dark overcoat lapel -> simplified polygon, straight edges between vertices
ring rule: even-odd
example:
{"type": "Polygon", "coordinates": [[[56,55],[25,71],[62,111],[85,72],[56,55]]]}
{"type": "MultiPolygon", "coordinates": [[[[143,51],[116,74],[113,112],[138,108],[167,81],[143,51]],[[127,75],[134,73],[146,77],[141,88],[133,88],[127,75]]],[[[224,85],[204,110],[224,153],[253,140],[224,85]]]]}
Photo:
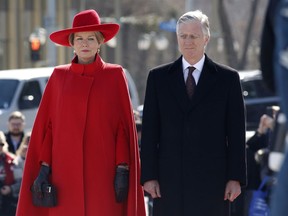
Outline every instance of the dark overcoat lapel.
{"type": "Polygon", "coordinates": [[[191,101],[189,99],[186,93],[184,78],[183,76],[182,57],[178,58],[171,66],[168,71],[170,90],[171,95],[175,97],[175,99],[183,111],[185,112],[189,109],[193,109],[201,100],[208,96],[212,86],[217,82],[216,69],[211,60],[206,57],[206,60],[198,83],[196,89],[195,93],[191,101]]]}
{"type": "Polygon", "coordinates": [[[188,98],[186,94],[185,84],[184,80],[183,75],[182,58],[180,58],[174,62],[168,70],[167,74],[168,76],[169,87],[169,91],[171,95],[171,99],[173,100],[174,99],[176,103],[178,103],[182,111],[182,112],[186,112],[188,107],[189,102],[188,98]]]}
{"type": "Polygon", "coordinates": [[[193,109],[199,103],[207,97],[211,92],[213,88],[213,87],[216,83],[218,78],[216,74],[217,73],[216,69],[213,65],[211,61],[206,57],[206,58],[202,72],[200,77],[194,94],[190,104],[190,109],[193,109]]]}

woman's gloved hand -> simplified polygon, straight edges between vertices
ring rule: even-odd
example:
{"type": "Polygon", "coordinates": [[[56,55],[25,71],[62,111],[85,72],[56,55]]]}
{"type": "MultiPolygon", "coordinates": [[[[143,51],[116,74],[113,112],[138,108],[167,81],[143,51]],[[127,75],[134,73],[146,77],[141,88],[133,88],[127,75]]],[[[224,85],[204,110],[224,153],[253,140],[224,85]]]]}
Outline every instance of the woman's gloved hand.
{"type": "Polygon", "coordinates": [[[116,169],[116,173],[114,181],[114,186],[116,198],[116,201],[119,203],[126,201],[127,197],[128,197],[129,181],[129,169],[125,167],[121,166],[118,166],[116,169]]]}
{"type": "Polygon", "coordinates": [[[50,167],[49,166],[41,165],[41,166],[38,176],[35,180],[33,184],[33,187],[36,192],[42,193],[42,186],[44,183],[48,183],[48,180],[50,171],[50,167]]]}

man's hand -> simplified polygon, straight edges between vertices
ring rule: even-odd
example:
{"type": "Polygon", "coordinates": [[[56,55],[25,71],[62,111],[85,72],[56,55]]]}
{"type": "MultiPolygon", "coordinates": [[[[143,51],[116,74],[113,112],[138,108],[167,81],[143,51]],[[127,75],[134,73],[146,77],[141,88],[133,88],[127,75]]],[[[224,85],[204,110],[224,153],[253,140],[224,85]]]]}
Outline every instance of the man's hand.
{"type": "Polygon", "coordinates": [[[241,194],[241,190],[240,183],[237,181],[230,180],[226,185],[225,193],[224,196],[224,200],[228,200],[227,199],[231,202],[232,202],[241,194]]]}
{"type": "Polygon", "coordinates": [[[270,129],[273,130],[274,124],[274,119],[271,117],[265,114],[261,116],[259,124],[257,131],[260,134],[265,134],[269,128],[270,129]]]}
{"type": "Polygon", "coordinates": [[[160,192],[160,188],[159,184],[157,180],[151,180],[146,182],[145,182],[143,187],[145,191],[149,193],[153,199],[156,198],[160,198],[161,196],[160,192]]]}

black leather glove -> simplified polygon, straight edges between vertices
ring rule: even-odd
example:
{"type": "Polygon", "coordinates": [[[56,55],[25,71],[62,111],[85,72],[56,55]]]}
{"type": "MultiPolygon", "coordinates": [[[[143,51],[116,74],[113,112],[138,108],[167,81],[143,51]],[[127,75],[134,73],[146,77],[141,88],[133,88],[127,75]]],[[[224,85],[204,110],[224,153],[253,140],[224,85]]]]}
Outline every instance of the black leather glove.
{"type": "Polygon", "coordinates": [[[42,195],[42,186],[44,183],[48,183],[48,180],[50,171],[50,167],[43,165],[42,164],[38,175],[38,176],[35,180],[33,184],[33,186],[34,190],[38,193],[41,193],[42,195]]]}
{"type": "Polygon", "coordinates": [[[116,169],[116,173],[114,181],[114,186],[116,198],[116,201],[119,203],[126,201],[128,195],[129,181],[129,170],[125,168],[121,167],[117,167],[116,169]]]}

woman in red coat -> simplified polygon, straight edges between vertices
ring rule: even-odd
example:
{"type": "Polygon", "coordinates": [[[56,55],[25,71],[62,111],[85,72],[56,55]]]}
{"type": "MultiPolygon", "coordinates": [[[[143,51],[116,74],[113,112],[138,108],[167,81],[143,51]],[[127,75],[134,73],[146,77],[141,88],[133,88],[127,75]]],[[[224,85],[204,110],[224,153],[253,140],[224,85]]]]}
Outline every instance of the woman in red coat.
{"type": "Polygon", "coordinates": [[[138,148],[133,113],[124,72],[121,66],[104,62],[99,55],[100,46],[115,36],[119,29],[119,24],[101,24],[100,19],[96,11],[92,10],[87,10],[81,12],[74,17],[72,28],[55,32],[50,35],[51,40],[60,45],[74,47],[75,57],[70,64],[55,67],[54,71],[50,78],[44,93],[33,128],[26,161],[17,212],[17,216],[29,216],[33,215],[50,216],[92,216],[96,215],[107,216],[145,216],[143,192],[139,179],[139,161],[138,148]],[[57,187],[57,205],[51,208],[34,206],[32,202],[31,185],[39,192],[42,185],[49,182],[57,187]]]}

